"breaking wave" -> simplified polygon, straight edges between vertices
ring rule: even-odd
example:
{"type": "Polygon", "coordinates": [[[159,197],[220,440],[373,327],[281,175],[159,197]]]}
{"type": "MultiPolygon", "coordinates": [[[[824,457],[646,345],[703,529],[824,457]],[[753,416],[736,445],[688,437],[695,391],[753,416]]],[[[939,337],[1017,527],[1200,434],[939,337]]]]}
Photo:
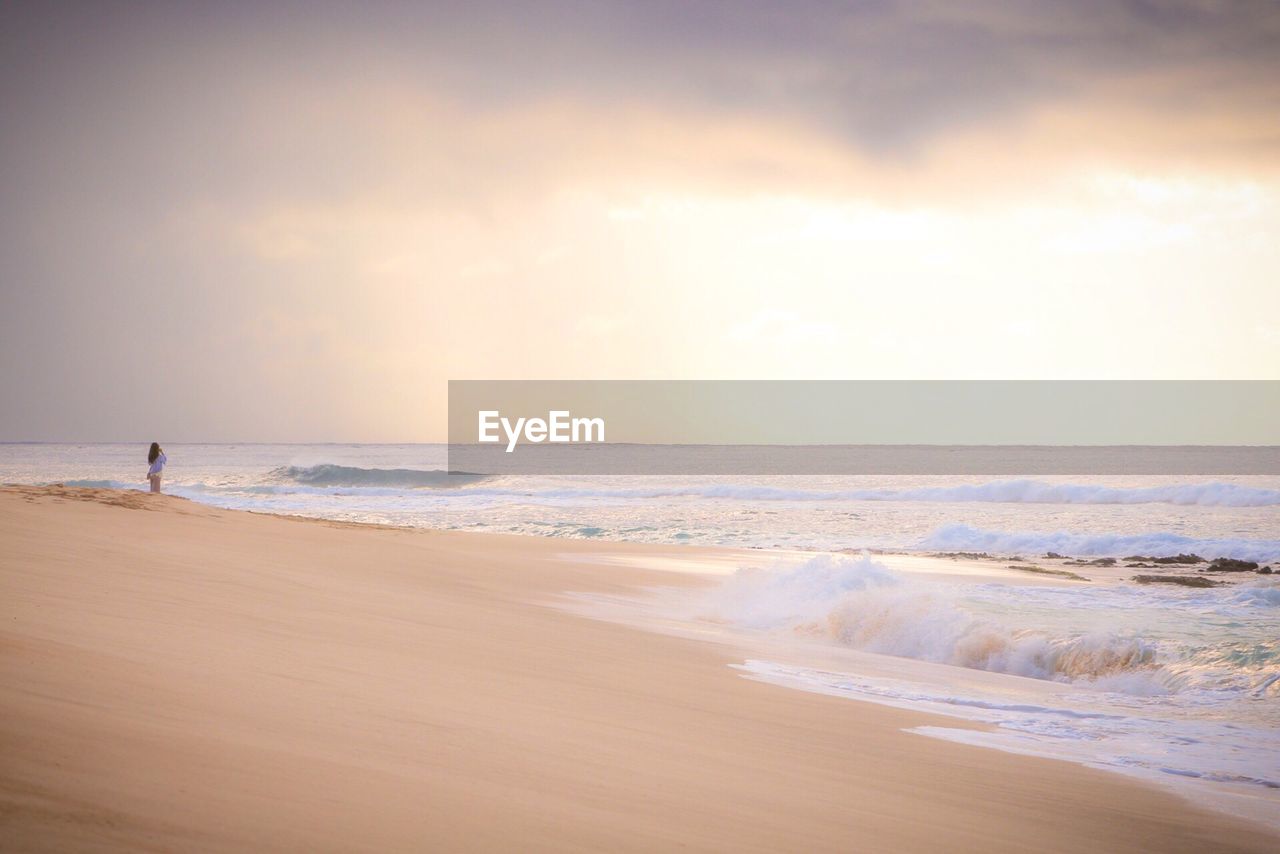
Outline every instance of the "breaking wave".
{"type": "MultiPolygon", "coordinates": [[[[907,580],[873,559],[820,555],[794,568],[779,570],[740,570],[700,604],[703,616],[758,630],[785,630],[806,635],[824,637],[845,646],[871,652],[1054,681],[1092,681],[1135,673],[1151,675],[1157,670],[1157,645],[1138,637],[1106,632],[1057,637],[1036,629],[1009,628],[976,616],[959,605],[953,588],[907,580]]],[[[1145,679],[1135,682],[1133,690],[1160,690],[1145,679]]]]}
{"type": "Polygon", "coordinates": [[[288,466],[274,469],[266,476],[269,481],[299,484],[312,487],[388,487],[411,488],[445,488],[465,486],[485,480],[485,475],[452,472],[437,469],[431,470],[363,468],[330,464],[321,464],[307,467],[288,466]]]}
{"type": "Polygon", "coordinates": [[[1233,604],[1241,606],[1274,607],[1280,607],[1280,584],[1268,581],[1242,585],[1234,589],[1228,598],[1233,604]]]}
{"type": "Polygon", "coordinates": [[[833,490],[794,489],[765,485],[735,484],[674,485],[650,488],[597,489],[574,487],[498,492],[553,499],[598,498],[645,499],[682,497],[750,501],[896,501],[1062,504],[1143,504],[1160,503],[1189,506],[1254,507],[1280,505],[1280,490],[1217,482],[1132,488],[1023,480],[994,481],[986,483],[900,489],[867,489],[833,490]]]}
{"type": "Polygon", "coordinates": [[[1280,558],[1280,540],[1242,539],[1233,538],[1199,539],[1168,532],[1153,532],[1137,534],[1082,534],[1063,531],[1051,532],[1013,532],[986,530],[962,524],[952,524],[938,528],[918,543],[917,548],[941,551],[971,551],[1004,554],[1040,554],[1051,552],[1081,556],[1110,556],[1145,555],[1157,557],[1194,553],[1208,558],[1225,557],[1269,563],[1280,558]]]}
{"type": "Polygon", "coordinates": [[[926,501],[1089,504],[1132,504],[1161,503],[1184,505],[1239,507],[1280,505],[1280,490],[1250,487],[1227,483],[1216,482],[1135,488],[1127,488],[1082,484],[1052,483],[1030,480],[1007,480],[980,484],[881,492],[878,496],[867,495],[864,500],[919,500],[926,501]]]}
{"type": "MultiPolygon", "coordinates": [[[[1092,684],[1099,689],[1140,696],[1174,693],[1190,687],[1241,690],[1268,690],[1260,681],[1275,669],[1280,650],[1276,644],[1223,643],[1212,648],[1173,648],[1130,632],[1106,631],[1069,632],[1006,624],[981,615],[991,596],[1001,600],[1001,610],[1016,621],[1020,612],[1043,609],[1043,589],[990,584],[967,592],[955,584],[939,584],[904,576],[871,559],[822,554],[796,566],[766,570],[745,567],[695,603],[695,616],[755,630],[780,631],[826,639],[851,649],[1046,680],[1092,684]]],[[[1114,602],[1095,602],[1101,608],[1131,608],[1138,605],[1163,608],[1205,606],[1207,592],[1161,596],[1132,588],[1116,590],[1114,602]]],[[[1280,599],[1280,586],[1264,583],[1212,595],[1217,608],[1269,609],[1280,599]]],[[[1070,597],[1107,597],[1108,593],[1054,590],[1070,597]]]]}

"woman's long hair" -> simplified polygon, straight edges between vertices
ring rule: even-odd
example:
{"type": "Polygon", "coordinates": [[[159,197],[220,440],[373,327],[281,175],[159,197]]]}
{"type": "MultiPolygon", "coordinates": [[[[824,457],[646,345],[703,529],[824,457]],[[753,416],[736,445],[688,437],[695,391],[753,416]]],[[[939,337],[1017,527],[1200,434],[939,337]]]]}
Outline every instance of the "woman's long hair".
{"type": "Polygon", "coordinates": [[[158,443],[152,442],[148,455],[148,463],[153,464],[162,451],[158,443]]]}

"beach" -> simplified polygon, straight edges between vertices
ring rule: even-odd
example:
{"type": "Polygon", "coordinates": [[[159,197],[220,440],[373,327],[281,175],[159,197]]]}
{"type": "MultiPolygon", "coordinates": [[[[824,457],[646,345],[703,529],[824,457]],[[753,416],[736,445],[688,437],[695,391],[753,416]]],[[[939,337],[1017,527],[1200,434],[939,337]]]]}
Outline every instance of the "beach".
{"type": "Polygon", "coordinates": [[[1053,3],[434,2],[4,3],[0,14],[0,716],[0,852],[857,852],[1280,852],[1280,109],[1280,2],[1104,2],[1072,16],[1053,3]]]}
{"type": "Polygon", "coordinates": [[[565,594],[626,595],[643,586],[705,585],[704,577],[644,568],[690,550],[661,546],[395,528],[250,514],[135,491],[13,486],[0,491],[0,632],[2,847],[6,850],[652,850],[1273,851],[1278,839],[1264,827],[1202,808],[1159,787],[1079,765],[928,738],[903,730],[955,720],[742,679],[732,648],[580,616],[553,604],[565,594]]]}

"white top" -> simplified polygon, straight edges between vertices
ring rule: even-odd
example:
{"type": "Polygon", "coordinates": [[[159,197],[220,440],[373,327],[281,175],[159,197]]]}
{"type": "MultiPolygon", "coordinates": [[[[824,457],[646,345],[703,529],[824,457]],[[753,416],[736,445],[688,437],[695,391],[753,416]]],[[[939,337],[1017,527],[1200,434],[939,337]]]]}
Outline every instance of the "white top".
{"type": "Polygon", "coordinates": [[[167,461],[167,457],[165,453],[161,452],[150,466],[148,472],[148,477],[150,477],[161,473],[167,461]]]}

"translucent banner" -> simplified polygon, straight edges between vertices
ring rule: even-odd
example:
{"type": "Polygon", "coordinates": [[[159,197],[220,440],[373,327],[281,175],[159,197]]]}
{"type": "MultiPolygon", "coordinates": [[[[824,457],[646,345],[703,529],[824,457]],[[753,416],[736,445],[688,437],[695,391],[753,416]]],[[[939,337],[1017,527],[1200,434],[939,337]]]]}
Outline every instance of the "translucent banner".
{"type": "Polygon", "coordinates": [[[1280,381],[475,381],[449,382],[449,471],[494,474],[722,474],[726,475],[969,474],[1031,475],[1074,474],[1280,474],[1280,381]]]}

